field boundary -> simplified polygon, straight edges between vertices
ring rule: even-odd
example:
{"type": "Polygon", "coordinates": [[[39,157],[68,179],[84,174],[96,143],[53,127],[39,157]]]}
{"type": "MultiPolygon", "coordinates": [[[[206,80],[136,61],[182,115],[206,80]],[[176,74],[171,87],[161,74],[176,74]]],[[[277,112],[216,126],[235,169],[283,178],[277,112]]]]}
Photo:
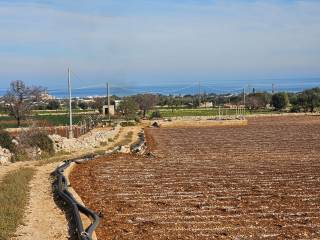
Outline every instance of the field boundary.
{"type": "Polygon", "coordinates": [[[95,157],[87,157],[89,158],[69,160],[66,161],[56,169],[55,173],[57,177],[57,180],[55,184],[58,194],[72,209],[73,218],[77,234],[79,240],[96,240],[94,232],[98,225],[100,220],[98,214],[87,208],[75,198],[73,194],[70,191],[69,185],[70,185],[68,178],[65,174],[70,167],[76,163],[80,163],[80,161],[86,161],[91,160],[95,157]],[[90,225],[85,228],[83,219],[80,214],[81,213],[88,217],[91,221],[90,225]]]}
{"type": "MultiPolygon", "coordinates": [[[[88,161],[92,161],[99,157],[104,156],[110,155],[121,151],[121,146],[116,146],[111,152],[99,155],[100,154],[95,154],[90,156],[68,160],[64,161],[55,171],[55,174],[58,180],[53,184],[57,190],[58,194],[72,209],[72,213],[74,220],[77,235],[79,240],[98,240],[94,230],[98,227],[100,220],[99,214],[86,207],[81,198],[71,186],[69,179],[69,177],[76,164],[80,164],[88,161]]],[[[132,144],[130,147],[130,152],[137,154],[144,154],[146,147],[146,143],[144,131],[142,130],[139,134],[139,139],[138,143],[132,144]]]]}
{"type": "Polygon", "coordinates": [[[199,119],[177,119],[179,120],[165,121],[160,121],[160,127],[166,128],[185,127],[200,127],[229,126],[245,126],[248,124],[248,120],[244,119],[234,120],[219,120],[199,119]]]}

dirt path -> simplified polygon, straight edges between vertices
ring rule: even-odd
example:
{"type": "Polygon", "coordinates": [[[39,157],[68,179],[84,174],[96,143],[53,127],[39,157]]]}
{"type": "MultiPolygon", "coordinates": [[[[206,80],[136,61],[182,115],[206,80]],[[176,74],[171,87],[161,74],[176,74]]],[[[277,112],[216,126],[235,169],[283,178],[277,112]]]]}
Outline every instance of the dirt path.
{"type": "Polygon", "coordinates": [[[50,176],[53,170],[57,167],[58,163],[53,163],[44,166],[38,167],[35,175],[30,184],[31,186],[30,201],[26,211],[25,225],[19,227],[16,233],[16,237],[12,239],[17,240],[32,240],[36,239],[47,240],[57,239],[56,240],[68,239],[68,224],[64,212],[57,207],[54,201],[52,190],[52,180],[50,176]]]}
{"type": "MultiPolygon", "coordinates": [[[[26,162],[22,163],[18,163],[10,165],[0,169],[0,179],[6,173],[25,165],[33,166],[37,169],[36,173],[30,184],[31,184],[30,201],[26,210],[25,225],[19,227],[13,239],[11,240],[33,240],[37,239],[46,240],[60,240],[69,238],[69,234],[68,223],[64,212],[58,208],[54,200],[52,189],[52,179],[50,175],[56,168],[59,164],[59,162],[55,162],[44,165],[35,166],[35,162],[26,162]]],[[[137,135],[141,128],[142,127],[125,127],[127,128],[122,128],[116,140],[107,146],[95,149],[96,150],[108,149],[114,147],[126,137],[128,132],[133,132],[133,137],[131,141],[133,143],[138,139],[137,135]]],[[[93,150],[91,149],[73,153],[63,158],[77,158],[93,150]]]]}

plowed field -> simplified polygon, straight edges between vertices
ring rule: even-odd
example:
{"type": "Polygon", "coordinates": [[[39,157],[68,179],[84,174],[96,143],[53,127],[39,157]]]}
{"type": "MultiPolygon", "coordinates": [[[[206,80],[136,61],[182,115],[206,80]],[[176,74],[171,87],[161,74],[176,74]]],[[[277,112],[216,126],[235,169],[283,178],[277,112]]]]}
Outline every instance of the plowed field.
{"type": "Polygon", "coordinates": [[[72,185],[82,198],[87,206],[103,214],[102,222],[97,231],[98,239],[200,239],[320,239],[320,117],[266,117],[268,118],[250,119],[248,126],[238,127],[229,127],[158,129],[150,129],[146,131],[155,158],[150,158],[125,155],[116,155],[78,166],[71,176],[72,185]]]}

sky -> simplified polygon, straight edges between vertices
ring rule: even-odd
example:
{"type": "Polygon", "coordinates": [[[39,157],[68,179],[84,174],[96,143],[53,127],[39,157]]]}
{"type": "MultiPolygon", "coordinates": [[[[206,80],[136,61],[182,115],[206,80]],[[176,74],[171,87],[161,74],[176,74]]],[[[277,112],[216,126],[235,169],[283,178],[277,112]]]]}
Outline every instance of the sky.
{"type": "Polygon", "coordinates": [[[8,87],[10,81],[19,79],[33,85],[41,85],[50,88],[58,88],[66,85],[68,66],[72,71],[73,86],[77,87],[98,86],[107,81],[115,85],[150,85],[191,84],[198,81],[208,81],[222,84],[229,81],[245,80],[258,82],[264,79],[320,79],[320,1],[316,0],[136,0],[31,0],[27,1],[15,0],[0,0],[0,90],[8,87]]]}

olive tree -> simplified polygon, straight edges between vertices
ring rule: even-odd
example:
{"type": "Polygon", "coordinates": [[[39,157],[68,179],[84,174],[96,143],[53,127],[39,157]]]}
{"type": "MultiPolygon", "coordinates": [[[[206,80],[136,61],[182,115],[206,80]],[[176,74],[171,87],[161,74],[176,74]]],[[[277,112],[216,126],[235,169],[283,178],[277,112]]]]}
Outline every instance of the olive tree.
{"type": "Polygon", "coordinates": [[[158,97],[157,95],[149,94],[139,94],[133,97],[136,102],[138,105],[140,109],[143,113],[143,117],[145,117],[147,112],[152,108],[158,103],[158,97]]]}
{"type": "Polygon", "coordinates": [[[284,109],[288,106],[289,102],[288,94],[283,92],[284,93],[277,93],[272,96],[272,104],[276,110],[280,110],[284,109]]]}
{"type": "Polygon", "coordinates": [[[120,103],[118,109],[121,113],[126,119],[127,120],[131,119],[129,118],[134,118],[137,112],[139,107],[138,106],[136,102],[134,101],[132,97],[125,97],[120,103]]]}
{"type": "Polygon", "coordinates": [[[25,119],[27,115],[30,111],[32,108],[33,104],[40,100],[41,94],[45,92],[45,89],[41,87],[30,87],[26,86],[24,82],[20,80],[15,80],[10,83],[10,87],[4,97],[4,100],[10,115],[11,115],[17,120],[17,124],[19,128],[21,125],[21,120],[25,119]]]}

